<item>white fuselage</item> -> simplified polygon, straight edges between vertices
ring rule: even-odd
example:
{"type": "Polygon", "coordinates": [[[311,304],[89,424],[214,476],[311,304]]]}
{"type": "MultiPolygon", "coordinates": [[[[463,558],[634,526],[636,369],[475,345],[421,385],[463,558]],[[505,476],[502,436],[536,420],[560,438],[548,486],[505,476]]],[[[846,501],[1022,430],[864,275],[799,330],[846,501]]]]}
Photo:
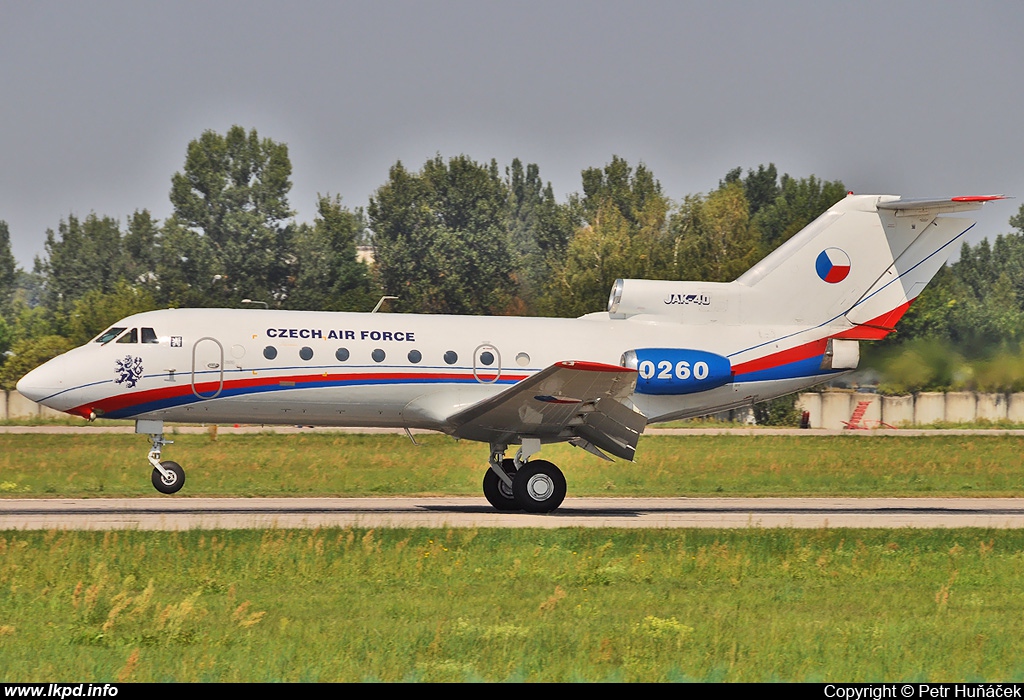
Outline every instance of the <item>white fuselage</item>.
{"type": "Polygon", "coordinates": [[[651,422],[710,413],[790,393],[836,375],[819,367],[831,328],[794,326],[710,325],[646,315],[617,319],[600,312],[577,319],[442,316],[231,309],[170,309],[137,314],[115,324],[126,329],[119,339],[89,343],[58,357],[27,375],[18,388],[43,404],[78,415],[205,423],[228,422],[338,426],[385,426],[447,430],[445,417],[497,393],[559,361],[576,360],[618,365],[624,353],[637,348],[687,348],[711,352],[730,358],[734,381],[708,391],[678,395],[632,395],[631,402],[651,422]]]}

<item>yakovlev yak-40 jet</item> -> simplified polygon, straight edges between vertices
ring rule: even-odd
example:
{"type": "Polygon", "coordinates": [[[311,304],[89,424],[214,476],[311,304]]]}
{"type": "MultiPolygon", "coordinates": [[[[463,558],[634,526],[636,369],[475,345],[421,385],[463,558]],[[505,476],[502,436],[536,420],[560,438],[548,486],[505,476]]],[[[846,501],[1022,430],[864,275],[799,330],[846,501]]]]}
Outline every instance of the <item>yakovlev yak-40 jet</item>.
{"type": "Polygon", "coordinates": [[[170,309],[137,314],[119,321],[88,344],[65,353],[27,374],[16,387],[24,396],[50,407],[86,418],[136,419],[136,432],[151,436],[152,483],[160,493],[175,493],[186,479],[178,463],[162,460],[164,422],[288,424],[428,429],[489,445],[489,467],[482,482],[485,497],[497,510],[554,511],[566,496],[566,478],[552,462],[534,458],[546,443],[568,442],[603,458],[631,459],[647,424],[708,414],[796,392],[858,367],[860,342],[885,338],[974,222],[941,215],[975,209],[1002,196],[974,196],[912,201],[889,195],[849,195],[731,283],[617,279],[606,310],[575,319],[315,312],[253,309],[170,309]],[[520,446],[511,459],[504,456],[511,445],[520,446]]]}

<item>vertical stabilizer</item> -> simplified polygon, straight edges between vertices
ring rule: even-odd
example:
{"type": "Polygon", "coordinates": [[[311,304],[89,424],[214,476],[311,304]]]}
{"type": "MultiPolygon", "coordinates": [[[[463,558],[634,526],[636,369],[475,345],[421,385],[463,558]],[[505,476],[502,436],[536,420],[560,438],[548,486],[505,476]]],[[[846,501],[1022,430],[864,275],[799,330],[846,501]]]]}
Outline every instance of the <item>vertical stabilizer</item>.
{"type": "Polygon", "coordinates": [[[952,249],[951,243],[973,225],[969,220],[939,217],[943,213],[975,209],[996,196],[955,198],[938,200],[904,200],[892,195],[847,196],[735,281],[751,290],[744,298],[743,316],[746,321],[816,326],[842,319],[856,325],[877,326],[882,338],[927,283],[947,259],[952,249]]]}

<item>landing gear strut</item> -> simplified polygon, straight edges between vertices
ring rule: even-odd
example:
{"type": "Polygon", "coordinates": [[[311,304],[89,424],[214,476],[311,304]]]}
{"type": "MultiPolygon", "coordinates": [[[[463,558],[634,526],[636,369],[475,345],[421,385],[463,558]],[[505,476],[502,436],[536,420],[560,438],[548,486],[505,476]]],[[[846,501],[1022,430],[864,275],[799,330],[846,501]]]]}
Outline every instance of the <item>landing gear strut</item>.
{"type": "Polygon", "coordinates": [[[152,446],[147,459],[153,467],[151,481],[156,490],[165,494],[173,494],[180,490],[185,482],[185,472],[178,463],[171,461],[160,461],[163,445],[173,444],[173,441],[165,440],[163,434],[163,421],[136,421],[136,433],[148,434],[151,440],[152,446]]]}
{"type": "MultiPolygon", "coordinates": [[[[520,506],[514,497],[512,487],[505,482],[494,470],[489,468],[485,473],[483,481],[483,490],[485,497],[494,508],[500,511],[511,511],[520,510],[520,506]]],[[[500,469],[511,479],[515,477],[516,471],[512,459],[502,459],[500,469]]]]}
{"type": "Polygon", "coordinates": [[[557,466],[546,460],[526,461],[530,456],[540,450],[540,440],[523,439],[523,448],[519,450],[514,459],[503,458],[507,445],[497,444],[491,446],[490,466],[483,479],[483,491],[487,501],[499,511],[510,511],[521,510],[531,513],[548,513],[557,509],[564,499],[567,490],[565,477],[557,466]]]}

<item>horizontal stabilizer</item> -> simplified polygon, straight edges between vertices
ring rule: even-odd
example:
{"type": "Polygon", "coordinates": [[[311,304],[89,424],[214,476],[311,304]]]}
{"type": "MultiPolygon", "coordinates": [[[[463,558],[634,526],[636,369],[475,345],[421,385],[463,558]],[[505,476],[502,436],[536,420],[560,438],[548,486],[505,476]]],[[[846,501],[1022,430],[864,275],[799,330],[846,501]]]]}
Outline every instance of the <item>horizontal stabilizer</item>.
{"type": "Polygon", "coordinates": [[[900,199],[892,201],[882,201],[877,204],[878,209],[896,211],[900,215],[915,215],[922,213],[940,214],[976,210],[981,208],[984,203],[996,200],[1006,199],[1005,195],[973,195],[939,199],[900,199]]]}

